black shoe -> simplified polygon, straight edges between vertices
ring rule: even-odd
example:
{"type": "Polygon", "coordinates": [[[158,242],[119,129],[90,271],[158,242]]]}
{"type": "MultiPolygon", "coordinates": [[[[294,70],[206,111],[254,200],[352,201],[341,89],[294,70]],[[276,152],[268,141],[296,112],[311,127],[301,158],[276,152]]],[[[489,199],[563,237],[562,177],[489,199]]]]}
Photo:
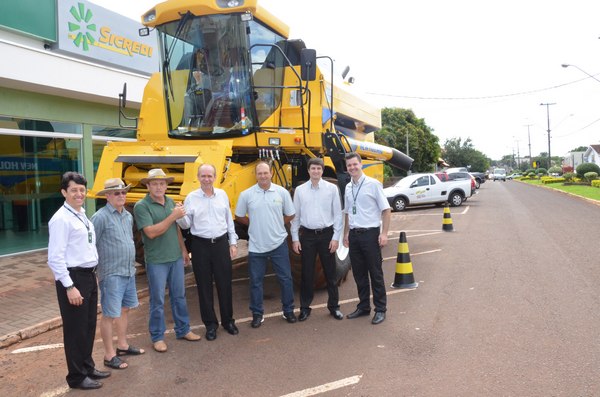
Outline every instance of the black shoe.
{"type": "Polygon", "coordinates": [[[385,320],[386,316],[385,312],[375,312],[375,314],[372,320],[372,324],[376,325],[381,323],[385,320]]]}
{"type": "Polygon", "coordinates": [[[233,335],[237,335],[239,332],[239,331],[237,327],[233,321],[223,325],[223,327],[229,334],[233,335]]]}
{"type": "Polygon", "coordinates": [[[283,318],[289,323],[294,323],[298,320],[293,312],[283,313],[283,318]]]}
{"type": "Polygon", "coordinates": [[[92,379],[89,377],[85,377],[82,382],[75,386],[71,386],[71,388],[81,389],[85,390],[94,389],[98,389],[102,387],[102,383],[92,379]]]}
{"type": "Polygon", "coordinates": [[[298,315],[298,319],[299,321],[303,321],[307,320],[310,315],[311,311],[309,310],[301,310],[299,317],[298,315]]]}
{"type": "Polygon", "coordinates": [[[261,314],[253,314],[253,319],[251,323],[251,327],[253,328],[257,328],[261,326],[261,325],[264,321],[263,315],[261,314]]]}
{"type": "Polygon", "coordinates": [[[368,316],[370,314],[370,310],[358,309],[355,310],[355,311],[351,313],[346,316],[349,319],[353,319],[364,316],[368,316]]]}
{"type": "Polygon", "coordinates": [[[331,316],[335,318],[337,320],[342,320],[344,316],[340,310],[334,310],[336,311],[331,311],[331,316]]]}
{"type": "Polygon", "coordinates": [[[95,380],[107,378],[111,376],[111,372],[109,371],[100,371],[96,369],[95,369],[91,372],[93,373],[88,374],[88,377],[95,380]]]}
{"type": "Polygon", "coordinates": [[[207,328],[205,336],[206,336],[206,340],[211,341],[215,340],[217,337],[217,332],[215,328],[207,328]]]}

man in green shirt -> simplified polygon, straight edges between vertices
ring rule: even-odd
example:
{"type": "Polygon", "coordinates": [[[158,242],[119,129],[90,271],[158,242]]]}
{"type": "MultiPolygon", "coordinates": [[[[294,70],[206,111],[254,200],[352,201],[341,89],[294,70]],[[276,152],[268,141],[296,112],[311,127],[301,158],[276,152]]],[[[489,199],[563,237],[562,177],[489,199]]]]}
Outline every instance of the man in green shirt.
{"type": "Polygon", "coordinates": [[[149,193],[134,206],[134,215],[138,229],[142,231],[142,236],[145,252],[146,270],[148,279],[150,298],[150,310],[149,329],[154,349],[159,352],[167,352],[167,346],[164,340],[165,327],[164,312],[164,302],[165,288],[168,284],[172,313],[175,326],[175,333],[177,338],[192,341],[200,340],[200,336],[195,334],[190,330],[189,317],[185,295],[184,274],[184,263],[189,266],[190,260],[180,231],[175,222],[186,214],[182,203],[176,203],[166,195],[167,185],[173,181],[173,177],[168,177],[162,169],[153,169],[148,172],[148,177],[141,180],[142,184],[146,185],[149,193]]]}

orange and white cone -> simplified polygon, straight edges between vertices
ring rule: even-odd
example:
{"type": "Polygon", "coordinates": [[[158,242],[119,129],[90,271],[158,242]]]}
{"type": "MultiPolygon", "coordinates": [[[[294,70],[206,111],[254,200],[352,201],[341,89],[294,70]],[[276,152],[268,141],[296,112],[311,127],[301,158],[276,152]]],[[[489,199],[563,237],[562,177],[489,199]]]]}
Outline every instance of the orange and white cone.
{"type": "Polygon", "coordinates": [[[449,206],[447,203],[444,208],[443,219],[443,223],[442,230],[450,232],[454,230],[453,227],[451,215],[449,206]]]}
{"type": "Polygon", "coordinates": [[[410,258],[409,250],[405,232],[401,232],[399,239],[398,250],[394,283],[390,287],[397,289],[413,289],[418,287],[418,283],[415,283],[412,265],[410,258]]]}

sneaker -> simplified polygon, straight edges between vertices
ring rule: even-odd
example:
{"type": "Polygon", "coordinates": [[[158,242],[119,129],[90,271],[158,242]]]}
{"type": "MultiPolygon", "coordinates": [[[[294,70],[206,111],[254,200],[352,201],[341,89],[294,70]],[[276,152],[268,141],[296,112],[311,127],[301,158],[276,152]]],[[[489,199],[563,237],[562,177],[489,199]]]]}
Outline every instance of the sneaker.
{"type": "Polygon", "coordinates": [[[289,312],[287,313],[283,313],[283,318],[289,323],[294,323],[298,320],[293,312],[289,312]]]}
{"type": "Polygon", "coordinates": [[[263,315],[261,314],[253,314],[253,319],[251,323],[251,327],[253,328],[257,328],[261,326],[261,325],[264,321],[263,315]]]}

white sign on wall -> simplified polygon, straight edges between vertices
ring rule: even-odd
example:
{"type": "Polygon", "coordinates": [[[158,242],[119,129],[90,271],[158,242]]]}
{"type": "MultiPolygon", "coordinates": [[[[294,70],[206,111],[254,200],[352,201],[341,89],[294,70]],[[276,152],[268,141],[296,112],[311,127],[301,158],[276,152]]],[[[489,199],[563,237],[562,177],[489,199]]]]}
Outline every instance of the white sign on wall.
{"type": "Polygon", "coordinates": [[[157,72],[159,68],[159,59],[155,32],[151,32],[150,36],[140,37],[138,31],[144,25],[133,20],[84,0],[59,0],[57,4],[58,46],[56,50],[78,58],[84,58],[92,61],[147,74],[157,72]]]}

